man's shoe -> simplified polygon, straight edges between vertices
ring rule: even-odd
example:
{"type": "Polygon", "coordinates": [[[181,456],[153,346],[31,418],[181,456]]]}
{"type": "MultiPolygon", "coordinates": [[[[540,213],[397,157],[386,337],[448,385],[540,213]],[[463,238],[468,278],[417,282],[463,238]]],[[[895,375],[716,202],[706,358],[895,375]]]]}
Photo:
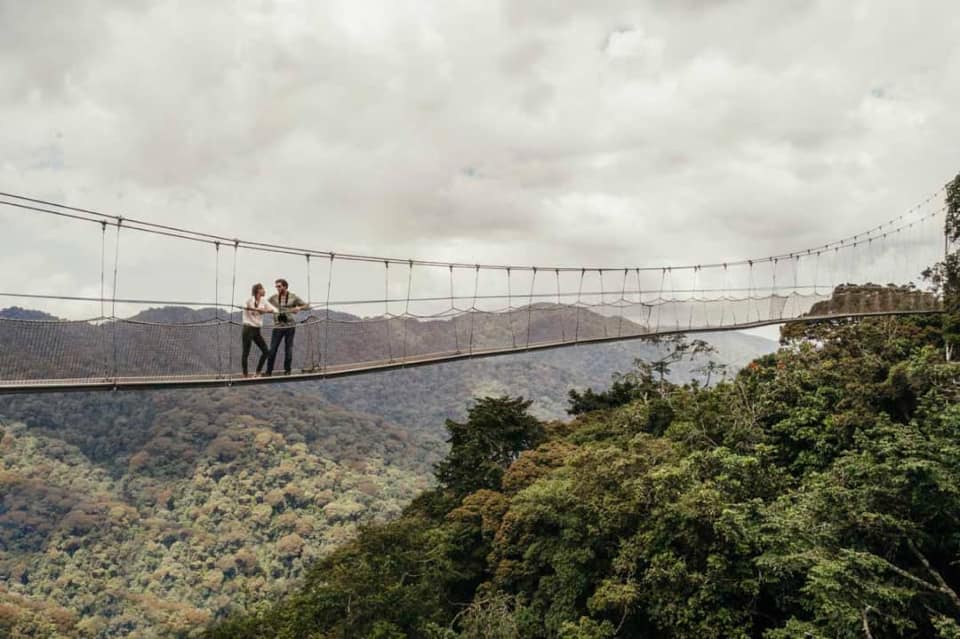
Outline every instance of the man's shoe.
{"type": "Polygon", "coordinates": [[[272,372],[268,371],[268,372],[263,373],[263,376],[266,377],[270,377],[272,376],[272,372]]]}

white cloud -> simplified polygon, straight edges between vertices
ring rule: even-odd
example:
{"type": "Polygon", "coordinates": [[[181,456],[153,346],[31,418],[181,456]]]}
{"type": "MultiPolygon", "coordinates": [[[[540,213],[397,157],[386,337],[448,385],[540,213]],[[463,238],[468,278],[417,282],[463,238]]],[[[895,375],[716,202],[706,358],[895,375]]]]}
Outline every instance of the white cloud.
{"type": "MultiPolygon", "coordinates": [[[[276,2],[201,3],[92,1],[54,5],[0,0],[4,37],[0,42],[0,188],[213,232],[333,250],[480,262],[624,265],[653,261],[697,262],[767,253],[825,241],[894,216],[952,175],[960,164],[960,149],[949,143],[960,131],[951,109],[960,97],[959,19],[947,1],[908,6],[889,1],[832,5],[807,1],[561,2],[554,0],[494,3],[276,2]]],[[[7,246],[3,261],[50,273],[35,286],[89,288],[89,270],[76,265],[98,259],[99,246],[68,248],[41,260],[44,226],[16,219],[25,214],[2,210],[3,222],[17,228],[23,242],[7,246]]],[[[170,292],[209,275],[209,256],[189,254],[162,268],[171,256],[126,255],[127,286],[170,292]]],[[[282,267],[263,262],[261,272],[282,267]]]]}

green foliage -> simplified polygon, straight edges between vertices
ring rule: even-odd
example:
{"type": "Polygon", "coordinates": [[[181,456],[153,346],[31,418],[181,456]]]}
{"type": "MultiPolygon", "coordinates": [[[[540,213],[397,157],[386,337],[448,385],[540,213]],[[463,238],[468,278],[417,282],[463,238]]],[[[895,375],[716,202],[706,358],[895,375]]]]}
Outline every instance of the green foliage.
{"type": "Polygon", "coordinates": [[[479,400],[466,424],[451,423],[451,455],[439,466],[443,488],[416,499],[397,522],[364,531],[359,539],[318,564],[304,589],[257,616],[261,633],[235,636],[366,637],[398,629],[409,636],[525,638],[694,637],[956,637],[960,612],[960,534],[960,368],[941,359],[942,335],[936,320],[919,318],[821,324],[787,336],[782,351],[755,361],[734,378],[711,386],[661,384],[653,368],[641,368],[609,393],[578,394],[602,405],[603,411],[581,413],[573,422],[538,430],[524,418],[527,402],[505,398],[479,400]]]}
{"type": "Polygon", "coordinates": [[[943,322],[943,336],[946,347],[946,356],[949,361],[954,350],[960,343],[960,253],[955,249],[960,237],[960,175],[958,175],[946,185],[946,207],[944,232],[947,248],[944,260],[925,270],[923,274],[924,278],[931,282],[938,291],[942,293],[944,309],[943,322]]]}
{"type": "Polygon", "coordinates": [[[5,398],[0,404],[4,413],[24,420],[0,422],[0,636],[69,637],[186,636],[220,616],[256,608],[290,589],[318,559],[355,536],[363,524],[396,518],[412,497],[429,486],[427,476],[442,447],[442,439],[410,432],[376,418],[336,409],[306,395],[296,396],[278,388],[264,388],[252,393],[236,391],[130,394],[95,398],[81,394],[5,398]]]}
{"type": "Polygon", "coordinates": [[[623,376],[615,378],[609,390],[596,393],[591,387],[582,392],[572,389],[568,393],[569,403],[568,414],[574,415],[621,406],[637,399],[641,399],[652,390],[650,386],[651,380],[636,379],[632,376],[623,376]]]}
{"type": "MultiPolygon", "coordinates": [[[[652,337],[646,340],[656,347],[656,356],[649,361],[638,358],[633,361],[634,369],[626,374],[614,374],[612,385],[608,390],[596,393],[591,387],[582,392],[572,389],[568,393],[568,415],[578,415],[588,412],[618,407],[637,400],[647,401],[656,394],[664,395],[669,386],[665,378],[670,374],[672,366],[686,357],[692,361],[701,356],[715,353],[716,349],[705,341],[698,339],[690,341],[683,335],[663,337],[652,337]],[[656,372],[657,381],[653,380],[656,372]]],[[[711,360],[695,370],[699,372],[706,372],[706,384],[709,385],[711,375],[725,370],[726,366],[711,360]]],[[[654,418],[653,429],[662,431],[665,424],[661,418],[654,418]]]]}
{"type": "Polygon", "coordinates": [[[468,412],[468,420],[464,423],[447,420],[446,425],[449,435],[450,453],[436,467],[436,476],[441,485],[458,495],[465,495],[475,490],[486,489],[499,490],[504,472],[523,450],[535,447],[543,440],[544,432],[542,424],[527,412],[532,402],[522,398],[511,398],[505,396],[497,398],[486,397],[478,399],[468,412]]]}

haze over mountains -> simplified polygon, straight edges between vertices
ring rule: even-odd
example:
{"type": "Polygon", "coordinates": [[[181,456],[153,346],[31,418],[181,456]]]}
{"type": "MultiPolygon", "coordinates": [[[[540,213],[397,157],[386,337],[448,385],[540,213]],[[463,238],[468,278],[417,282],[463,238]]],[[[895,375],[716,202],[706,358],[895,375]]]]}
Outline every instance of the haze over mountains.
{"type": "MultiPolygon", "coordinates": [[[[87,378],[168,375],[239,373],[239,318],[208,308],[163,307],[147,309],[132,317],[106,322],[61,321],[36,311],[14,307],[0,311],[0,347],[0,369],[11,379],[87,378]]],[[[293,363],[294,370],[377,361],[395,361],[437,353],[461,353],[494,349],[522,348],[528,345],[644,334],[651,329],[626,319],[602,315],[588,309],[537,303],[508,313],[476,312],[445,320],[419,320],[408,317],[359,317],[340,312],[300,314],[293,363]]],[[[740,364],[771,345],[755,341],[752,347],[733,346],[739,338],[716,338],[733,349],[734,359],[741,353],[740,364]]],[[[578,368],[574,362],[561,357],[555,361],[565,369],[578,368]]],[[[604,383],[609,376],[605,363],[602,379],[590,378],[593,383],[604,383]]],[[[613,362],[623,371],[633,360],[613,362]]],[[[265,333],[269,342],[269,321],[265,333]]]]}

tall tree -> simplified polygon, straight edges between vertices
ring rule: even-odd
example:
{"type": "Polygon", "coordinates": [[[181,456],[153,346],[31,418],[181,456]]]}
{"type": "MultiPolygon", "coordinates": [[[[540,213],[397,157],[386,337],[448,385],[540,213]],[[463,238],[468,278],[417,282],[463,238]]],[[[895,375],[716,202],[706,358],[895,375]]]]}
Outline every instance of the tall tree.
{"type": "Polygon", "coordinates": [[[944,260],[925,270],[923,274],[924,278],[932,282],[942,295],[945,313],[944,317],[943,332],[946,359],[950,361],[957,345],[960,345],[960,254],[955,248],[960,239],[960,173],[946,187],[945,245],[944,260]]]}
{"type": "Polygon", "coordinates": [[[544,430],[542,424],[527,412],[532,402],[521,397],[513,398],[504,396],[496,398],[488,397],[478,399],[475,405],[468,410],[468,419],[464,424],[447,419],[446,427],[450,435],[448,442],[452,445],[448,456],[436,466],[435,474],[441,485],[461,496],[480,489],[499,490],[504,471],[519,455],[522,451],[536,446],[544,440],[544,430]]]}

